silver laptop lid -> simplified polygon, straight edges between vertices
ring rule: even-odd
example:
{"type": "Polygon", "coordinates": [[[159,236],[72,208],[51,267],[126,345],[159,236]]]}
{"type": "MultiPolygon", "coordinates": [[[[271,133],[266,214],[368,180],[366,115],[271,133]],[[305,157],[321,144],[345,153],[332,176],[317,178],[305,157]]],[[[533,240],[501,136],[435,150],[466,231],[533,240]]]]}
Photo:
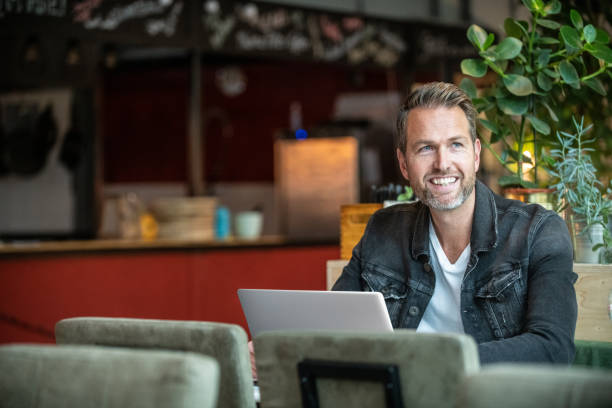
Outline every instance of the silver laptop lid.
{"type": "Polygon", "coordinates": [[[252,337],[257,336],[260,332],[272,330],[297,329],[346,330],[376,332],[389,332],[393,329],[382,294],[378,292],[318,291],[252,289],[239,289],[238,294],[249,328],[252,337]]]}

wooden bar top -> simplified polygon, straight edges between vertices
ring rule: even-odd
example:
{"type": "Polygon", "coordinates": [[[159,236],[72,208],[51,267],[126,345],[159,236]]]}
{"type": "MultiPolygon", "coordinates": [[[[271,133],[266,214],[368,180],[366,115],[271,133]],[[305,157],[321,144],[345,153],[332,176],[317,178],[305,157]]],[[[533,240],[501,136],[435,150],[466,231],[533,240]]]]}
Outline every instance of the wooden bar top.
{"type": "Polygon", "coordinates": [[[285,237],[276,235],[270,235],[252,239],[229,238],[222,240],[167,239],[142,240],[138,239],[105,239],[62,241],[21,241],[5,243],[0,242],[0,256],[36,254],[47,253],[86,252],[125,251],[167,249],[214,249],[276,246],[289,244],[285,237]]]}

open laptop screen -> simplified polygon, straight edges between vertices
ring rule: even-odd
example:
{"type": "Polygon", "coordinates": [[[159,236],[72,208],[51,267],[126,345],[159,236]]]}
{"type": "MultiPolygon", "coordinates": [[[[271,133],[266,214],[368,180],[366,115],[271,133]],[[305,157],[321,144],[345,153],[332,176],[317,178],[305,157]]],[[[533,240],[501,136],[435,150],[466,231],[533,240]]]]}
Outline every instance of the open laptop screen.
{"type": "Polygon", "coordinates": [[[389,332],[393,329],[382,294],[378,292],[322,291],[247,289],[239,289],[238,294],[249,328],[252,338],[264,331],[293,329],[300,330],[343,330],[377,332],[389,332]]]}

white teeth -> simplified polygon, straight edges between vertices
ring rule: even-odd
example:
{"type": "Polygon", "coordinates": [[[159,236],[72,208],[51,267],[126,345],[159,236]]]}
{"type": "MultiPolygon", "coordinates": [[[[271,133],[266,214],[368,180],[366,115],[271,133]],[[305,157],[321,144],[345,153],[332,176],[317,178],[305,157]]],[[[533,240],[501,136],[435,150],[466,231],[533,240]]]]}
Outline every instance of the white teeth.
{"type": "Polygon", "coordinates": [[[456,177],[446,177],[442,178],[436,178],[431,180],[433,184],[442,185],[447,185],[456,181],[456,177]]]}

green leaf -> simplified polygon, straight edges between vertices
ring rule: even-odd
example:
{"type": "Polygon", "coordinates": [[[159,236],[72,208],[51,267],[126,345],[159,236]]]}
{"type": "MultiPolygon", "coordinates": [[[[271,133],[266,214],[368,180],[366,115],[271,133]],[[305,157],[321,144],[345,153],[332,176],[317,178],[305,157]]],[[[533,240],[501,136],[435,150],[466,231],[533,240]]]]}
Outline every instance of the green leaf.
{"type": "Polygon", "coordinates": [[[551,54],[550,50],[546,49],[541,52],[538,56],[537,62],[537,66],[541,68],[547,66],[550,59],[550,54],[551,54]]]}
{"type": "Polygon", "coordinates": [[[582,82],[592,89],[597,93],[605,97],[607,93],[603,85],[599,79],[595,78],[591,78],[582,82]]]}
{"type": "Polygon", "coordinates": [[[560,28],[561,26],[562,25],[556,22],[556,21],[545,19],[538,19],[537,22],[537,24],[547,28],[555,30],[560,28]]]}
{"type": "Polygon", "coordinates": [[[534,0],[522,0],[522,2],[525,6],[527,8],[532,12],[535,11],[535,4],[534,0]]]}
{"type": "Polygon", "coordinates": [[[571,48],[580,49],[583,47],[580,41],[580,37],[577,30],[567,25],[563,25],[560,30],[561,36],[567,47],[568,44],[571,48]]]}
{"type": "Polygon", "coordinates": [[[495,123],[485,119],[479,119],[480,123],[486,128],[494,134],[498,134],[500,133],[499,129],[495,123]]]}
{"type": "Polygon", "coordinates": [[[460,87],[470,98],[471,99],[475,99],[477,96],[477,89],[474,83],[471,79],[467,78],[463,78],[460,83],[460,87]]]}
{"type": "Polygon", "coordinates": [[[506,114],[511,115],[522,115],[527,112],[528,106],[528,98],[523,97],[519,97],[509,96],[511,97],[501,98],[497,99],[497,104],[500,110],[506,114]]]}
{"type": "Polygon", "coordinates": [[[561,42],[557,39],[550,37],[540,37],[538,40],[539,43],[545,45],[555,45],[560,43],[561,42]]]}
{"type": "Polygon", "coordinates": [[[508,187],[513,186],[520,185],[520,180],[518,176],[516,175],[512,175],[510,176],[501,176],[498,180],[498,184],[502,187],[508,187]]]}
{"type": "Polygon", "coordinates": [[[590,24],[588,24],[588,25],[584,27],[583,32],[584,38],[587,43],[591,43],[596,40],[597,32],[594,26],[590,24]]]}
{"type": "Polygon", "coordinates": [[[544,71],[543,72],[550,77],[556,80],[557,79],[560,77],[559,73],[554,70],[546,68],[542,70],[544,71]]]}
{"type": "Polygon", "coordinates": [[[583,29],[583,20],[580,14],[577,10],[573,9],[570,12],[570,18],[574,27],[575,27],[579,30],[583,29]]]}
{"type": "Polygon", "coordinates": [[[479,54],[481,57],[482,58],[491,62],[496,61],[497,59],[497,55],[494,50],[495,50],[495,47],[491,48],[487,49],[489,50],[481,51],[479,54]]]}
{"type": "Polygon", "coordinates": [[[604,44],[608,44],[610,40],[610,38],[607,32],[601,29],[597,28],[596,30],[597,34],[595,39],[594,42],[604,44]]]}
{"type": "Polygon", "coordinates": [[[475,59],[464,59],[461,63],[461,69],[463,74],[468,75],[475,77],[481,77],[485,75],[487,71],[487,66],[484,61],[475,59]]]}
{"type": "Polygon", "coordinates": [[[535,188],[538,186],[533,183],[526,180],[522,180],[516,175],[512,175],[508,176],[502,176],[498,179],[498,183],[500,187],[504,187],[519,186],[525,188],[535,188]]]}
{"type": "Polygon", "coordinates": [[[549,114],[549,115],[553,121],[558,122],[559,120],[556,114],[550,106],[546,102],[542,102],[542,103],[547,110],[549,114]]]}
{"type": "Polygon", "coordinates": [[[533,129],[539,133],[546,135],[549,135],[551,130],[549,125],[545,122],[539,119],[532,115],[526,115],[527,120],[531,123],[533,129]]]}
{"type": "Polygon", "coordinates": [[[483,49],[485,50],[489,48],[494,41],[495,37],[496,36],[492,33],[489,33],[485,42],[483,45],[483,49]]]}
{"type": "Polygon", "coordinates": [[[544,7],[544,11],[545,15],[551,15],[558,14],[561,10],[561,4],[558,0],[554,0],[548,4],[544,7]]]}
{"type": "Polygon", "coordinates": [[[560,73],[563,80],[567,83],[571,85],[579,82],[579,77],[577,72],[575,68],[571,63],[566,60],[562,60],[559,65],[560,73]]]}
{"type": "Polygon", "coordinates": [[[495,47],[495,53],[498,60],[506,60],[511,59],[517,56],[520,52],[522,48],[522,43],[519,39],[512,37],[507,37],[495,47]]]}
{"type": "Polygon", "coordinates": [[[504,29],[508,37],[512,37],[520,39],[522,30],[518,22],[515,20],[511,18],[506,18],[504,21],[504,29]]]}
{"type": "Polygon", "coordinates": [[[537,83],[540,88],[545,91],[550,91],[552,88],[553,84],[549,77],[542,72],[537,73],[537,83]]]}
{"type": "Polygon", "coordinates": [[[468,29],[467,33],[467,37],[471,43],[475,46],[480,50],[484,50],[483,46],[486,41],[488,36],[486,31],[482,28],[476,24],[472,24],[468,29]]]}
{"type": "Polygon", "coordinates": [[[604,44],[597,43],[593,43],[595,44],[590,44],[584,47],[588,52],[596,58],[600,59],[609,64],[612,64],[612,50],[604,44]]]}
{"type": "Polygon", "coordinates": [[[534,91],[532,83],[530,79],[524,76],[515,74],[508,74],[503,78],[503,82],[507,89],[513,94],[519,96],[525,96],[530,94],[534,91]]]}

